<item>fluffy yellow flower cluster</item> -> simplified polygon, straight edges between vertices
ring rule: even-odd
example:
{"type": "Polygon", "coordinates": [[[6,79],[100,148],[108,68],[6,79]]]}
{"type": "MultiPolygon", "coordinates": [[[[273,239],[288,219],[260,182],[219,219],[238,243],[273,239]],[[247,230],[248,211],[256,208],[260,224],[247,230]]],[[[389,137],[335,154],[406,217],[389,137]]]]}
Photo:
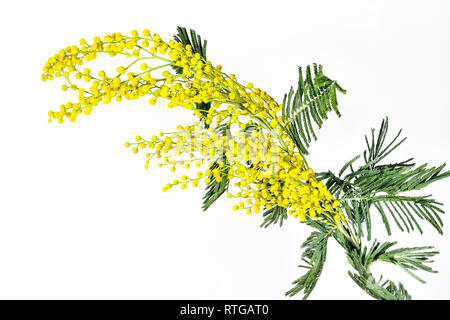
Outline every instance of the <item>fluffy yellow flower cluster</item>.
{"type": "Polygon", "coordinates": [[[192,164],[199,167],[205,162],[209,164],[218,163],[215,168],[197,172],[192,179],[184,175],[163,187],[164,192],[179,183],[184,190],[190,182],[195,188],[201,179],[207,184],[213,179],[217,182],[227,179],[234,182],[235,192],[228,190],[228,197],[243,199],[233,209],[245,209],[248,214],[260,212],[262,208],[269,209],[275,205],[287,208],[289,213],[304,222],[307,217],[337,222],[343,218],[339,206],[339,202],[333,198],[323,183],[316,180],[313,170],[308,167],[303,156],[286,133],[281,116],[282,106],[264,91],[256,88],[250,83],[244,86],[238,82],[235,75],[223,73],[220,65],[214,66],[188,45],[173,41],[165,43],[158,34],[151,34],[146,28],[141,35],[136,31],[132,31],[129,37],[116,32],[103,38],[95,37],[91,45],[82,39],[79,46],[66,47],[50,58],[43,69],[42,80],[52,80],[56,77],[63,77],[68,82],[61,88],[78,92],[78,101],[61,105],[59,111],[49,111],[49,117],[61,123],[66,118],[74,122],[81,113],[88,115],[101,101],[107,104],[113,101],[132,100],[149,95],[149,103],[154,106],[159,98],[169,99],[169,108],[178,106],[191,110],[209,127],[208,131],[200,124],[178,128],[176,133],[161,133],[147,141],[138,135],[135,142],[126,142],[127,147],[132,146],[135,153],[148,148],[146,166],[154,156],[161,159],[159,166],[169,165],[171,171],[175,171],[177,166],[183,166],[188,170],[192,164]],[[134,60],[126,66],[119,66],[112,77],[101,70],[96,77],[89,68],[79,69],[84,63],[95,59],[101,52],[113,56],[122,55],[134,60]],[[195,109],[195,105],[200,103],[212,103],[208,110],[195,109]],[[212,130],[212,126],[227,130],[226,134],[212,130]],[[82,79],[88,84],[85,88],[75,82],[82,79]],[[182,155],[188,155],[187,159],[182,159],[182,155]],[[175,67],[179,72],[173,72],[175,67]]]}

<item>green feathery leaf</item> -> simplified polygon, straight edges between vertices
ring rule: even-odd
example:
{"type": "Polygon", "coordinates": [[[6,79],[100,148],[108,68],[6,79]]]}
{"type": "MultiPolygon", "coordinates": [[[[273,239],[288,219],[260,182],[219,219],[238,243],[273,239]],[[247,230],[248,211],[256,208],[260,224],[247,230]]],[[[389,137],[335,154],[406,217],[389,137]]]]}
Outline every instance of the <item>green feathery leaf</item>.
{"type": "Polygon", "coordinates": [[[408,300],[412,298],[401,283],[397,287],[392,281],[388,280],[382,283],[382,276],[377,282],[370,272],[370,265],[378,261],[382,261],[391,263],[400,267],[413,277],[423,283],[424,281],[411,271],[421,270],[432,273],[437,272],[425,264],[433,262],[429,259],[439,252],[433,251],[428,251],[433,247],[424,247],[402,248],[391,250],[387,250],[396,245],[396,242],[389,242],[381,243],[375,240],[370,248],[366,247],[361,249],[355,248],[350,248],[347,252],[348,259],[351,265],[356,271],[356,273],[348,272],[349,275],[355,282],[359,286],[376,299],[401,300],[408,300]]]}
{"type": "Polygon", "coordinates": [[[400,248],[395,250],[387,251],[377,257],[377,261],[383,261],[387,262],[392,263],[400,267],[417,280],[425,284],[425,281],[420,278],[415,274],[411,271],[421,270],[432,273],[438,273],[430,267],[425,264],[434,262],[430,258],[437,254],[437,251],[427,251],[434,248],[430,246],[426,246],[424,247],[400,248]]]}
{"type": "Polygon", "coordinates": [[[344,165],[337,176],[330,172],[317,173],[317,178],[324,181],[328,189],[341,203],[350,220],[359,237],[363,236],[363,224],[366,225],[367,236],[370,241],[371,233],[371,222],[370,209],[373,205],[378,213],[379,213],[389,235],[391,235],[390,216],[400,230],[408,232],[417,230],[422,234],[421,220],[428,222],[441,234],[443,224],[440,215],[444,213],[441,207],[443,204],[427,196],[409,196],[404,193],[419,190],[430,184],[450,176],[450,171],[443,172],[445,164],[437,167],[429,167],[425,164],[416,167],[411,158],[401,162],[382,164],[382,160],[404,142],[406,138],[400,138],[401,129],[390,142],[386,143],[389,123],[387,117],[382,122],[377,134],[372,128],[370,140],[366,135],[365,139],[367,148],[363,153],[364,164],[356,170],[352,167],[359,156],[352,159],[344,165]],[[350,172],[344,174],[349,168],[350,172]]]}
{"type": "Polygon", "coordinates": [[[276,224],[279,222],[280,227],[282,226],[283,222],[288,216],[286,208],[281,207],[276,205],[271,208],[267,210],[263,213],[263,217],[265,218],[263,222],[260,226],[266,228],[270,225],[272,224],[276,224]]]}
{"type": "MultiPolygon", "coordinates": [[[[220,156],[223,167],[221,167],[218,160],[214,161],[212,165],[208,168],[212,171],[215,169],[218,169],[222,171],[221,176],[222,180],[218,181],[213,175],[210,178],[211,180],[206,187],[206,193],[203,199],[203,204],[202,209],[205,211],[223,194],[228,190],[229,182],[228,176],[229,164],[224,153],[220,156]]],[[[226,136],[230,127],[226,124],[222,124],[215,128],[214,132],[219,134],[222,136],[226,136]]]]}
{"type": "Polygon", "coordinates": [[[301,247],[305,249],[302,255],[302,260],[305,264],[299,266],[307,269],[307,271],[304,275],[293,282],[294,287],[284,294],[291,297],[302,291],[303,291],[303,299],[307,299],[313,290],[321,274],[326,259],[327,247],[327,241],[331,234],[326,227],[319,226],[323,231],[313,231],[301,247]]]}
{"type": "Polygon", "coordinates": [[[302,68],[298,67],[299,75],[297,90],[295,90],[291,87],[289,93],[284,96],[282,112],[282,123],[291,138],[299,149],[305,154],[308,154],[307,149],[312,139],[317,140],[312,121],[321,129],[324,121],[328,119],[328,113],[333,110],[340,118],[336,96],[336,91],[343,93],[347,92],[339,86],[336,81],[332,80],[323,74],[321,65],[313,64],[313,74],[310,65],[306,67],[305,77],[304,78],[302,68]]]}

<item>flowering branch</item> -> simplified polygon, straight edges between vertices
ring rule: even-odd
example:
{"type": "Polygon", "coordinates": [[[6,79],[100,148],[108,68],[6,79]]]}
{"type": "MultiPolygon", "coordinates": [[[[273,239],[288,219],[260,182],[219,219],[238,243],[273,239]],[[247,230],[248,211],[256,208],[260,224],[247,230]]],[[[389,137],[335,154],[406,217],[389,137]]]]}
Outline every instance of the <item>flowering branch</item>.
{"type": "Polygon", "coordinates": [[[346,93],[336,81],[324,75],[322,66],[314,64],[303,69],[299,68],[299,79],[296,89],[291,88],[280,104],[265,91],[255,87],[252,83],[242,84],[238,82],[236,75],[223,72],[221,67],[206,59],[206,42],[192,29],[189,34],[185,28],[178,27],[174,40],[166,42],[157,34],[146,29],[140,34],[134,30],[130,36],[114,33],[94,38],[92,44],[81,38],[79,44],[62,49],[48,60],[43,69],[42,80],[65,79],[62,90],[75,92],[78,99],[61,105],[58,110],[48,111],[49,122],[76,121],[81,114],[88,115],[100,105],[147,97],[149,105],[154,106],[161,99],[166,99],[168,108],[180,107],[192,111],[198,119],[190,125],[180,126],[169,132],[161,132],[146,139],[139,135],[132,141],[124,144],[135,153],[145,152],[145,169],[156,160],[159,167],[167,167],[173,172],[198,167],[197,172],[191,175],[184,174],[161,187],[164,192],[178,186],[184,190],[190,185],[196,188],[201,181],[207,185],[202,209],[207,210],[223,193],[236,202],[231,209],[249,214],[262,212],[264,218],[263,227],[282,222],[290,216],[316,229],[302,246],[304,250],[302,257],[308,272],[293,283],[295,287],[286,293],[291,296],[303,291],[305,299],[310,295],[321,274],[326,257],[327,241],[332,237],[344,248],[351,266],[357,271],[349,274],[356,283],[372,296],[379,299],[405,299],[410,297],[401,284],[397,287],[391,282],[374,282],[368,266],[375,261],[387,261],[397,265],[416,277],[410,270],[434,271],[424,265],[437,252],[423,251],[429,247],[388,250],[394,243],[379,244],[376,240],[369,250],[361,244],[371,239],[370,207],[376,207],[390,235],[391,229],[385,213],[388,209],[400,229],[421,229],[415,217],[429,222],[441,233],[440,203],[426,196],[407,196],[400,193],[422,188],[433,182],[449,176],[449,171],[441,173],[444,165],[437,168],[415,167],[409,160],[393,164],[378,164],[404,141],[396,142],[399,135],[388,145],[384,146],[387,130],[387,120],[383,121],[377,138],[372,130],[372,143],[366,138],[368,150],[363,153],[365,163],[355,171],[353,166],[359,155],[346,163],[337,176],[330,172],[315,173],[306,160],[310,143],[316,139],[315,130],[322,127],[331,112],[339,116],[337,93],[346,93]],[[113,75],[101,70],[94,72],[88,67],[81,70],[81,66],[103,55],[133,60],[117,67],[113,75]]]}

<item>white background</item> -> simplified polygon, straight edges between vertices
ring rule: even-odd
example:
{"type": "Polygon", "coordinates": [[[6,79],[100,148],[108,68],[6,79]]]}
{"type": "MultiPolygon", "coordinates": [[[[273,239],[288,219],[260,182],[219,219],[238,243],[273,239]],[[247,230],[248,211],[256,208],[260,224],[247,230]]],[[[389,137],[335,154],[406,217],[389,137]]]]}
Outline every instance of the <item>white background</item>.
{"type": "MultiPolygon", "coordinates": [[[[208,42],[207,57],[215,64],[223,64],[225,72],[236,73],[243,83],[250,81],[279,100],[297,78],[297,67],[316,62],[323,64],[325,73],[339,82],[349,93],[340,97],[341,119],[332,116],[311,149],[310,165],[316,170],[335,170],[364,148],[363,137],[387,115],[394,131],[402,127],[408,139],[393,158],[398,161],[414,156],[418,163],[438,164],[449,162],[450,1],[272,1],[108,1],[10,1],[3,3],[0,13],[1,50],[0,183],[0,299],[282,299],[291,282],[301,275],[299,247],[311,230],[291,219],[282,227],[259,228],[262,216],[232,212],[233,203],[224,197],[207,212],[200,211],[202,189],[161,191],[162,186],[176,177],[167,170],[152,166],[148,172],[143,168],[144,158],[124,148],[123,143],[138,134],[148,136],[194,119],[190,112],[169,111],[162,102],[155,107],[148,106],[146,99],[98,107],[90,117],[81,116],[76,123],[47,124],[47,111],[67,101],[66,93],[60,90],[61,82],[42,82],[40,77],[42,65],[59,49],[77,43],[79,38],[147,28],[169,40],[178,25],[195,28],[208,42]]],[[[396,228],[390,240],[398,240],[402,246],[433,245],[441,252],[434,264],[439,274],[419,274],[428,282],[424,286],[397,269],[380,265],[374,266],[375,273],[382,271],[393,280],[401,280],[415,299],[450,299],[450,223],[448,215],[443,217],[445,234],[441,237],[429,226],[424,233],[401,234],[396,228]]],[[[326,266],[311,299],[366,299],[370,298],[345,275],[349,268],[342,249],[331,239],[326,266]]],[[[450,209],[450,179],[430,187],[422,193],[431,193],[450,209]]],[[[387,239],[386,234],[380,223],[375,225],[377,239],[387,239]]],[[[103,63],[112,63],[106,56],[103,63]]]]}

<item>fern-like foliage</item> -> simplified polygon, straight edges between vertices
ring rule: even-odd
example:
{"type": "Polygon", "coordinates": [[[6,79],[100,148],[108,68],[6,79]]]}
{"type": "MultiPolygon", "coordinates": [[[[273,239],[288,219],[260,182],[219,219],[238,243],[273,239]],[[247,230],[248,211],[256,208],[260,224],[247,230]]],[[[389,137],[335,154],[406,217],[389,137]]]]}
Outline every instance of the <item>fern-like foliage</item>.
{"type": "MultiPolygon", "coordinates": [[[[203,203],[202,208],[205,212],[228,188],[229,182],[228,175],[224,174],[221,181],[217,181],[214,176],[211,177],[211,181],[206,187],[206,193],[203,199],[203,203]]],[[[218,170],[219,165],[216,160],[210,167],[211,171],[217,168],[218,170]]],[[[226,157],[222,156],[222,162],[226,163],[227,161],[226,157]]]]}
{"type": "Polygon", "coordinates": [[[299,149],[305,154],[308,154],[307,149],[312,139],[317,139],[314,129],[313,122],[321,129],[324,121],[328,119],[328,113],[333,110],[340,118],[340,113],[338,109],[337,92],[346,93],[346,91],[340,87],[336,81],[329,78],[323,74],[322,65],[313,64],[312,71],[310,66],[306,66],[305,77],[301,67],[298,68],[299,74],[297,89],[291,88],[288,94],[284,95],[282,113],[283,125],[291,138],[299,149]]]}
{"type": "Polygon", "coordinates": [[[362,155],[364,162],[358,169],[354,170],[354,163],[362,157],[356,156],[343,166],[338,175],[328,172],[321,173],[316,176],[326,182],[327,187],[334,196],[340,201],[359,237],[363,236],[363,224],[365,227],[369,241],[371,236],[371,218],[370,209],[374,208],[379,213],[389,235],[391,234],[391,224],[393,220],[401,231],[409,231],[417,230],[422,233],[421,221],[425,221],[432,226],[441,234],[443,222],[439,215],[444,213],[441,203],[431,198],[431,195],[411,195],[407,192],[420,190],[430,184],[450,176],[450,171],[443,171],[445,164],[435,167],[429,167],[425,164],[418,166],[411,162],[412,158],[401,162],[381,164],[381,162],[392,152],[406,140],[400,139],[401,129],[390,142],[386,143],[388,128],[388,118],[382,121],[378,134],[372,129],[371,138],[365,137],[367,148],[362,155]]]}
{"type": "Polygon", "coordinates": [[[437,272],[427,265],[433,261],[429,259],[438,253],[428,246],[422,247],[392,249],[396,242],[381,243],[375,240],[370,246],[364,247],[360,244],[365,237],[370,242],[372,230],[371,214],[376,213],[380,215],[388,234],[391,235],[391,224],[393,220],[400,230],[409,232],[415,230],[422,232],[422,222],[428,223],[442,234],[442,203],[435,200],[429,195],[412,195],[430,184],[450,176],[450,171],[443,171],[445,164],[429,168],[427,164],[416,166],[412,158],[400,162],[386,163],[382,161],[406,140],[401,137],[401,129],[391,140],[387,139],[389,121],[386,117],[382,122],[377,134],[373,128],[370,137],[365,137],[367,149],[344,164],[337,175],[329,171],[316,174],[316,178],[325,182],[328,189],[340,203],[347,216],[347,221],[357,240],[353,239],[336,229],[327,230],[316,222],[308,220],[309,225],[319,230],[314,232],[303,245],[305,249],[303,256],[308,272],[294,282],[295,286],[286,294],[293,295],[303,290],[306,298],[316,284],[324,263],[326,250],[325,235],[332,236],[345,250],[348,260],[353,270],[348,272],[353,281],[375,299],[408,300],[412,298],[401,283],[396,284],[390,280],[375,280],[369,268],[374,262],[381,261],[391,263],[401,268],[420,282],[424,282],[415,271],[437,272]],[[362,159],[363,163],[355,169],[355,163],[362,159]]]}
{"type": "MultiPolygon", "coordinates": [[[[425,246],[423,247],[401,248],[385,252],[377,257],[377,260],[392,263],[400,267],[413,277],[424,284],[426,282],[419,277],[412,271],[421,270],[432,273],[438,273],[426,264],[434,262],[429,258],[439,253],[436,251],[428,251],[434,248],[430,246],[425,246]]],[[[395,241],[392,246],[396,244],[395,241]]]]}
{"type": "Polygon", "coordinates": [[[437,272],[425,264],[433,262],[429,258],[439,253],[435,251],[429,251],[432,247],[401,248],[393,250],[387,250],[396,245],[396,242],[390,242],[380,243],[375,240],[370,248],[365,247],[361,250],[356,248],[347,249],[347,256],[350,263],[357,272],[348,272],[349,276],[353,279],[355,283],[373,297],[377,299],[394,300],[408,300],[412,298],[401,283],[397,285],[390,280],[383,281],[382,276],[377,282],[370,271],[370,265],[377,261],[383,261],[391,263],[400,267],[416,279],[423,283],[425,282],[411,271],[420,270],[434,273],[437,272]]]}
{"type": "Polygon", "coordinates": [[[279,223],[280,227],[283,225],[283,221],[288,218],[287,209],[276,205],[271,208],[267,210],[263,213],[264,220],[260,227],[262,227],[266,228],[272,224],[276,224],[279,223]]]}
{"type": "Polygon", "coordinates": [[[186,45],[190,45],[191,46],[194,53],[199,53],[206,61],[206,50],[207,42],[206,40],[202,41],[201,36],[194,31],[196,30],[190,29],[189,35],[185,27],[178,26],[177,29],[177,34],[173,36],[175,41],[180,42],[186,45]]]}
{"type": "Polygon", "coordinates": [[[302,276],[293,282],[294,287],[285,293],[286,296],[293,296],[303,291],[303,299],[307,299],[313,290],[322,272],[326,258],[327,250],[327,242],[332,233],[328,228],[310,221],[319,231],[313,231],[311,234],[301,246],[303,250],[302,257],[303,265],[299,265],[299,267],[306,268],[307,272],[302,276]]]}
{"type": "MultiPolygon", "coordinates": [[[[222,195],[227,191],[229,185],[228,172],[229,168],[228,166],[229,164],[225,155],[225,150],[221,156],[221,162],[223,163],[223,167],[220,167],[219,161],[217,160],[213,162],[209,169],[212,171],[215,169],[223,170],[221,181],[217,181],[215,177],[211,176],[211,180],[206,187],[206,193],[203,199],[203,204],[202,209],[205,211],[222,195]]],[[[221,136],[226,136],[229,129],[229,124],[222,124],[217,127],[213,131],[221,136]]]]}

